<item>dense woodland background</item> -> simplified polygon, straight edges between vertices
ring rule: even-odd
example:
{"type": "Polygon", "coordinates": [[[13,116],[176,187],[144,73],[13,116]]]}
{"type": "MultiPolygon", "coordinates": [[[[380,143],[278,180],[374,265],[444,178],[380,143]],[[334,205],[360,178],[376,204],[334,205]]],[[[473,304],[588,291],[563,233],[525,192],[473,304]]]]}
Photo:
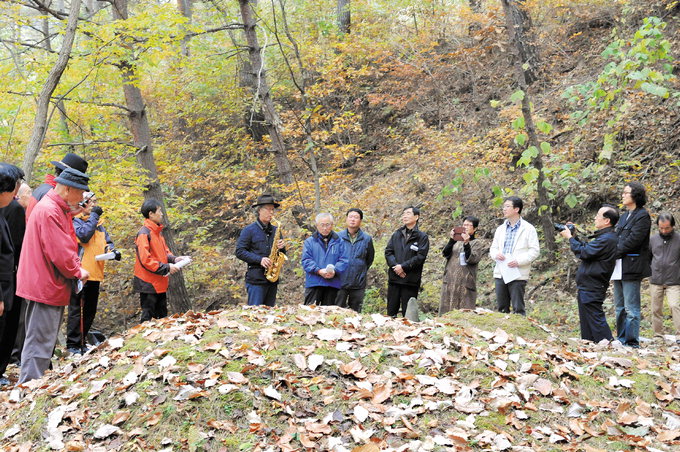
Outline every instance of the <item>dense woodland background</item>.
{"type": "MultiPolygon", "coordinates": [[[[175,310],[211,310],[245,302],[244,265],[232,255],[239,230],[254,219],[249,206],[262,192],[271,192],[283,201],[280,213],[291,258],[282,275],[279,304],[296,304],[302,301],[304,278],[299,262],[302,242],[313,229],[313,216],[329,210],[343,227],[345,209],[357,206],[365,211],[364,228],[374,236],[378,256],[370,272],[366,312],[384,312],[386,268],[382,251],[406,204],[422,206],[421,228],[431,234],[431,253],[426,264],[421,302],[424,313],[437,312],[444,261],[439,251],[447,241],[447,231],[469,213],[481,217],[481,238],[489,240],[499,218],[501,197],[517,193],[525,199],[525,217],[541,228],[542,254],[528,287],[530,317],[571,332],[578,331],[572,278],[577,264],[560,238],[555,244],[550,223],[573,220],[587,229],[601,202],[619,203],[624,180],[641,180],[647,187],[653,216],[664,209],[678,213],[680,146],[678,103],[679,2],[670,0],[620,1],[604,0],[474,0],[259,0],[111,0],[5,0],[0,5],[0,134],[5,160],[25,167],[34,188],[53,169],[49,162],[70,151],[86,156],[107,227],[125,259],[108,265],[96,327],[109,334],[138,323],[138,297],[131,292],[134,237],[142,221],[139,208],[145,196],[164,197],[173,251],[193,256],[195,262],[173,281],[170,301],[175,310]]],[[[479,305],[492,308],[491,260],[481,263],[479,305]]]]}

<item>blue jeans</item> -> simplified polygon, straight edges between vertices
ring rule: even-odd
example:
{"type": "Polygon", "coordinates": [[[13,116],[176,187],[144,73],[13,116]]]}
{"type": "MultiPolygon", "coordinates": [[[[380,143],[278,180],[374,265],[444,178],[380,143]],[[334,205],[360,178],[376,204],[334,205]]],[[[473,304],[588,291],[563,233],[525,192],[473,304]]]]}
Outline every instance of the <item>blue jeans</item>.
{"type": "Polygon", "coordinates": [[[250,284],[246,284],[248,299],[248,305],[253,306],[264,305],[272,307],[275,306],[278,284],[267,283],[262,285],[250,284]]]}
{"type": "Polygon", "coordinates": [[[624,281],[613,281],[613,288],[617,330],[617,338],[622,344],[633,347],[639,347],[639,332],[641,315],[640,304],[640,290],[641,280],[626,280],[624,281]]]}

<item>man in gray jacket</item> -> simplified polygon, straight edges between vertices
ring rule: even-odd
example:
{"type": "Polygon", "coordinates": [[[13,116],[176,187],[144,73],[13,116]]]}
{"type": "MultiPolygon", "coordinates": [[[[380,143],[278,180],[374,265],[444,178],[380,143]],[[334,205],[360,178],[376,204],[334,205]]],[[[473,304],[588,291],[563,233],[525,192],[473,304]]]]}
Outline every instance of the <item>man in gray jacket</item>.
{"type": "Polygon", "coordinates": [[[664,297],[666,297],[671,311],[676,338],[676,342],[680,345],[680,234],[674,231],[675,219],[671,213],[661,213],[658,217],[656,223],[660,232],[650,238],[650,248],[652,255],[650,286],[652,313],[652,325],[655,336],[661,336],[663,332],[663,307],[664,297]]]}

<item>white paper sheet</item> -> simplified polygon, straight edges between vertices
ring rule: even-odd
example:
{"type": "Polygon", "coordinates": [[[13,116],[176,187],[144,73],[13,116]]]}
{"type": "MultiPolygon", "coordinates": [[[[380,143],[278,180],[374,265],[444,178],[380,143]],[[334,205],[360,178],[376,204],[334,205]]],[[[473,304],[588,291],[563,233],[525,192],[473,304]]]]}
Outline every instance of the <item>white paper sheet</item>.
{"type": "Polygon", "coordinates": [[[507,262],[511,262],[513,259],[511,255],[506,255],[504,260],[501,261],[499,260],[496,261],[499,267],[500,272],[503,280],[506,284],[518,279],[522,276],[518,267],[509,267],[507,262]]]}
{"type": "Polygon", "coordinates": [[[614,270],[610,279],[610,280],[614,281],[623,279],[622,278],[622,261],[621,259],[617,259],[616,261],[614,270]]]}

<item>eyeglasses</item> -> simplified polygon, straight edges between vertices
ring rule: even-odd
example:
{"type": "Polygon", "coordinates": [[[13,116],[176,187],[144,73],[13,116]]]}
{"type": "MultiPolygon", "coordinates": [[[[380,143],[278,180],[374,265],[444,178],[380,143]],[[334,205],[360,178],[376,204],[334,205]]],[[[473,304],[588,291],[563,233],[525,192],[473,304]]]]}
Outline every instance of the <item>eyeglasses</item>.
{"type": "Polygon", "coordinates": [[[330,227],[334,224],[332,223],[319,223],[319,227],[330,227]]]}

